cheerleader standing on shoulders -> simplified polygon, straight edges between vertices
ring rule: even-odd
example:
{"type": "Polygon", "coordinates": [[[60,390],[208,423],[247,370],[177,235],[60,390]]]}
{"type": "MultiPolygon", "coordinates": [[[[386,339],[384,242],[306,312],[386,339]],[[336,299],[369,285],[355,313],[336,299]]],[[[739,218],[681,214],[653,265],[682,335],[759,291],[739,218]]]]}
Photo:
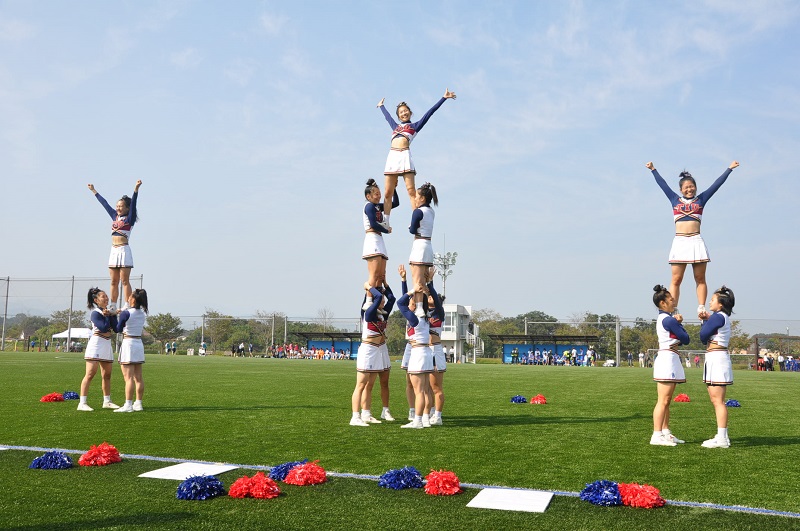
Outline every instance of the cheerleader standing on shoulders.
{"type": "Polygon", "coordinates": [[[138,190],[143,182],[139,179],[135,185],[132,199],[125,195],[116,203],[116,209],[112,208],[108,203],[97,191],[92,184],[88,184],[89,189],[112,218],[112,247],[108,264],[111,281],[111,309],[117,303],[119,294],[119,283],[122,282],[124,299],[127,301],[131,294],[130,273],[133,266],[133,259],[131,250],[129,246],[129,240],[132,229],[137,219],[137,207],[138,190]]]}
{"type": "MultiPolygon", "coordinates": [[[[406,371],[406,396],[409,407],[408,421],[413,421],[416,415],[414,387],[408,374],[408,365],[412,348],[412,337],[414,333],[414,327],[406,320],[406,343],[404,353],[401,362],[401,369],[406,371]]],[[[398,271],[400,275],[402,284],[402,292],[407,293],[408,291],[405,266],[401,263],[398,267],[398,271]]]]}
{"type": "Polygon", "coordinates": [[[731,336],[731,329],[730,316],[736,301],[732,291],[724,285],[713,293],[709,306],[713,314],[704,313],[700,318],[704,320],[700,332],[700,338],[703,343],[707,343],[703,372],[703,380],[707,387],[711,402],[714,407],[717,424],[717,435],[713,438],[703,442],[702,446],[708,448],[728,448],[730,444],[727,427],[728,423],[728,413],[725,399],[727,386],[733,385],[733,373],[728,347],[731,336]]]}
{"type": "Polygon", "coordinates": [[[415,237],[409,259],[412,275],[414,294],[414,300],[416,305],[415,314],[421,318],[425,316],[425,311],[422,304],[424,295],[427,291],[426,286],[428,270],[433,264],[433,253],[431,240],[435,217],[435,213],[431,206],[431,202],[438,207],[438,199],[435,187],[429,183],[425,183],[418,189],[413,203],[415,208],[412,214],[411,224],[408,231],[415,237]]]}
{"type": "Polygon", "coordinates": [[[430,334],[433,357],[434,370],[429,374],[429,380],[433,401],[429,405],[430,425],[442,425],[442,411],[444,402],[443,383],[443,378],[447,367],[446,360],[441,343],[441,331],[443,326],[445,315],[442,304],[443,300],[434,289],[433,278],[435,274],[435,267],[430,267],[427,286],[429,293],[427,300],[429,311],[430,334]]]}
{"type": "Polygon", "coordinates": [[[675,299],[663,285],[655,285],[654,290],[653,301],[659,310],[656,327],[659,346],[659,350],[653,365],[653,379],[657,384],[657,402],[653,412],[653,421],[654,429],[650,445],[674,446],[685,441],[679,439],[672,434],[669,428],[670,412],[670,406],[676,385],[680,383],[685,383],[685,375],[678,351],[678,345],[687,345],[690,341],[689,336],[682,324],[683,318],[680,314],[672,314],[675,310],[675,299]]]}
{"type": "MultiPolygon", "coordinates": [[[[412,112],[406,103],[402,102],[397,105],[396,114],[401,123],[398,124],[384,107],[384,97],[377,106],[381,111],[392,129],[391,149],[387,158],[384,171],[385,177],[385,203],[389,203],[396,189],[399,176],[404,179],[409,198],[413,202],[415,195],[415,179],[416,171],[410,153],[410,144],[435,111],[443,104],[446,99],[456,99],[456,94],[446,89],[444,96],[417,122],[410,122],[412,112]]],[[[386,223],[389,224],[389,215],[394,205],[386,208],[386,223]]]]}
{"type": "Polygon", "coordinates": [[[143,410],[142,402],[144,387],[142,376],[142,366],[145,361],[143,342],[141,338],[148,310],[147,292],[143,289],[135,289],[127,300],[128,308],[120,312],[116,330],[125,334],[119,351],[118,358],[125,381],[126,400],[125,404],[114,412],[126,413],[143,410]],[[134,389],[136,398],[134,402],[134,389]]]}
{"type": "MultiPolygon", "coordinates": [[[[386,274],[386,267],[388,256],[382,234],[391,232],[391,228],[384,219],[384,203],[380,203],[381,193],[374,179],[368,179],[364,193],[366,201],[362,212],[365,235],[362,253],[362,258],[367,261],[368,271],[368,286],[373,287],[379,287],[384,283],[386,274]]],[[[366,310],[372,303],[372,295],[368,293],[362,310],[366,310]]],[[[396,192],[392,196],[392,206],[398,206],[400,201],[396,192]]]]}
{"type": "Polygon", "coordinates": [[[692,264],[696,287],[697,298],[699,305],[697,310],[698,316],[706,312],[705,306],[708,290],[706,282],[706,268],[710,259],[707,248],[700,234],[701,219],[705,205],[727,179],[733,169],[739,166],[738,161],[733,161],[725,172],[706,190],[698,195],[696,182],[689,172],[684,171],[680,175],[679,186],[682,196],[678,196],[667,184],[655,168],[652,162],[647,162],[646,167],[651,170],[656,181],[672,204],[676,231],[669,257],[672,270],[670,290],[675,299],[676,308],[680,297],[680,288],[687,264],[692,264]]]}
{"type": "Polygon", "coordinates": [[[371,423],[381,423],[373,417],[370,410],[372,398],[372,390],[376,377],[381,373],[385,372],[388,359],[388,349],[386,345],[386,329],[387,323],[382,314],[381,310],[389,314],[394,303],[395,299],[390,289],[385,284],[386,299],[377,288],[365,284],[365,288],[373,298],[373,302],[366,310],[362,310],[362,340],[357,353],[357,382],[351,399],[352,411],[351,426],[367,426],[371,423]]]}
{"type": "Polygon", "coordinates": [[[96,373],[99,365],[101,371],[103,399],[103,408],[116,410],[119,406],[111,402],[111,378],[113,359],[111,340],[111,333],[117,323],[116,314],[107,308],[109,300],[106,293],[95,287],[88,291],[87,307],[94,310],[91,315],[93,334],[89,340],[85,351],[86,371],[80,387],[79,403],[77,407],[77,411],[94,411],[87,403],[88,391],[92,380],[96,373]]]}
{"type": "MultiPolygon", "coordinates": [[[[423,317],[419,318],[409,305],[414,306],[412,296],[418,295],[415,291],[404,294],[397,302],[401,312],[413,329],[410,334],[412,347],[409,358],[407,373],[414,389],[415,401],[415,419],[401,428],[421,428],[430,426],[430,418],[426,412],[426,401],[430,393],[429,374],[433,372],[433,353],[430,343],[430,327],[426,311],[423,308],[423,317]]],[[[427,300],[423,299],[423,305],[427,304],[427,300]]]]}

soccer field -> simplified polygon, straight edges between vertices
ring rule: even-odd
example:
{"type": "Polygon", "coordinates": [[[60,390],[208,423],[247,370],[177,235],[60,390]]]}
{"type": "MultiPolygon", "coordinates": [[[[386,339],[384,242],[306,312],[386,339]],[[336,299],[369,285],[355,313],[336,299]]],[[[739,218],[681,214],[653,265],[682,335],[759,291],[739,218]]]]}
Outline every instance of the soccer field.
{"type": "MultiPolygon", "coordinates": [[[[714,416],[697,368],[687,370],[688,383],[677,388],[692,398],[691,403],[673,403],[671,427],[687,443],[674,448],[649,446],[655,391],[650,370],[631,368],[451,365],[445,377],[444,426],[421,430],[401,430],[400,421],[362,428],[349,426],[349,401],[355,380],[354,362],[330,361],[149,356],[145,368],[145,412],[125,415],[101,409],[100,379],[93,381],[89,402],[96,410],[88,414],[75,411],[76,402],[40,403],[38,398],[51,392],[78,391],[84,364],[79,355],[0,353],[0,387],[4,395],[0,445],[84,450],[105,440],[127,454],[262,466],[309,458],[331,472],[374,475],[411,464],[423,473],[441,469],[454,471],[463,483],[574,492],[598,479],[651,484],[668,500],[742,506],[800,514],[795,457],[800,447],[797,394],[798,374],[737,371],[729,396],[743,405],[730,410],[731,449],[704,449],[699,443],[715,434],[714,416]],[[545,394],[548,405],[511,404],[511,396],[545,394]]],[[[419,490],[394,491],[380,488],[371,480],[336,477],[313,488],[281,485],[284,495],[274,500],[218,498],[204,502],[175,500],[176,481],[137,478],[138,474],[169,464],[131,458],[107,467],[78,467],[63,471],[28,470],[27,466],[42,451],[0,450],[0,527],[14,529],[235,529],[247,528],[478,529],[653,529],[658,528],[797,529],[800,519],[672,505],[659,509],[599,508],[570,496],[556,496],[545,514],[470,509],[464,506],[479,491],[472,487],[453,497],[432,497],[419,490]]],[[[396,365],[392,372],[392,410],[397,419],[405,418],[404,374],[396,365]]],[[[123,399],[123,380],[115,366],[112,397],[119,404],[123,399]]],[[[226,487],[250,470],[236,470],[220,475],[226,487]]],[[[373,410],[381,410],[376,387],[373,410]]]]}

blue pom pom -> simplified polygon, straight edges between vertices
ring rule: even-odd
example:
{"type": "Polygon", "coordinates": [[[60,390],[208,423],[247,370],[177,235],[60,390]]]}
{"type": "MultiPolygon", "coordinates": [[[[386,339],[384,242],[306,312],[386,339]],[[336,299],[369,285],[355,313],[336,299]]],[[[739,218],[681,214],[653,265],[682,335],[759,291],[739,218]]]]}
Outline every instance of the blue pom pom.
{"type": "Polygon", "coordinates": [[[204,500],[226,494],[223,483],[213,475],[211,476],[192,476],[181,482],[177,489],[176,498],[183,500],[204,500]]]}
{"type": "Polygon", "coordinates": [[[34,459],[29,467],[32,469],[64,469],[71,468],[73,465],[72,459],[62,452],[54,451],[50,451],[39,457],[34,459]]]}
{"type": "Polygon", "coordinates": [[[409,488],[423,488],[423,479],[419,471],[414,466],[408,466],[401,469],[394,469],[390,470],[381,476],[378,483],[379,487],[389,488],[397,490],[409,488]]]}
{"type": "Polygon", "coordinates": [[[75,400],[79,399],[79,396],[77,392],[71,391],[65,391],[62,396],[63,396],[64,400],[75,400]]]}
{"type": "Polygon", "coordinates": [[[609,480],[599,480],[589,484],[581,491],[580,498],[593,504],[601,506],[611,506],[622,505],[622,500],[617,483],[609,480]]]}
{"type": "Polygon", "coordinates": [[[520,404],[525,403],[527,403],[527,399],[524,396],[520,395],[515,395],[515,396],[511,398],[511,402],[514,403],[520,404]]]}
{"type": "Polygon", "coordinates": [[[306,459],[299,461],[287,462],[276,466],[271,469],[269,476],[272,479],[276,481],[283,481],[291,470],[294,467],[305,463],[309,461],[306,459]]]}
{"type": "Polygon", "coordinates": [[[741,405],[737,400],[733,399],[728,399],[725,405],[728,407],[741,407],[741,405]]]}

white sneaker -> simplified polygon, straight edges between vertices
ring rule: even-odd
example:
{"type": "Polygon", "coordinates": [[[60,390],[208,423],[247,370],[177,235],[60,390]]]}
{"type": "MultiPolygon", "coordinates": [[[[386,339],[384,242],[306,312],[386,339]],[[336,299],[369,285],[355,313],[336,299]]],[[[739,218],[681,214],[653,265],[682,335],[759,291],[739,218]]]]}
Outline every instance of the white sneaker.
{"type": "Polygon", "coordinates": [[[83,403],[79,403],[77,407],[78,412],[79,411],[89,411],[87,412],[93,411],[93,408],[88,405],[89,404],[83,403]]]}
{"type": "Polygon", "coordinates": [[[116,409],[120,408],[120,406],[115,404],[115,403],[108,401],[110,402],[104,402],[102,407],[105,409],[116,409]]]}
{"type": "Polygon", "coordinates": [[[390,228],[390,223],[388,219],[384,219],[383,221],[379,222],[379,226],[380,225],[386,229],[389,230],[390,228]]]}
{"type": "Polygon", "coordinates": [[[134,411],[132,407],[132,405],[125,405],[113,411],[116,413],[129,413],[134,411]]]}
{"type": "Polygon", "coordinates": [[[410,422],[407,424],[402,425],[401,428],[403,428],[422,429],[423,427],[422,423],[417,423],[415,419],[414,421],[410,422]]]}
{"type": "Polygon", "coordinates": [[[652,436],[650,442],[651,445],[668,446],[677,446],[677,443],[662,436],[652,436]]]}
{"type": "Polygon", "coordinates": [[[382,423],[381,421],[377,419],[372,416],[366,417],[362,416],[361,418],[363,422],[370,424],[378,424],[382,423]]]}
{"type": "Polygon", "coordinates": [[[381,414],[381,419],[391,422],[395,420],[395,419],[391,414],[389,411],[386,411],[381,414]]]}
{"type": "Polygon", "coordinates": [[[415,314],[418,318],[422,319],[421,318],[425,317],[425,312],[423,307],[422,304],[418,304],[415,310],[415,314]]]}
{"type": "Polygon", "coordinates": [[[706,313],[706,309],[704,305],[699,305],[697,309],[697,313],[699,317],[701,315],[705,313],[706,313]]]}
{"type": "Polygon", "coordinates": [[[134,403],[132,407],[132,408],[134,412],[139,412],[143,411],[143,406],[140,404],[138,404],[134,403]]]}
{"type": "Polygon", "coordinates": [[[672,434],[668,435],[670,436],[666,436],[666,439],[671,441],[677,444],[683,444],[686,442],[683,440],[679,439],[672,434]]]}
{"type": "Polygon", "coordinates": [[[436,416],[430,418],[430,424],[433,426],[441,426],[442,424],[442,417],[437,415],[436,416]]]}
{"type": "Polygon", "coordinates": [[[372,304],[373,304],[374,300],[372,297],[368,297],[362,306],[362,310],[366,311],[367,310],[369,309],[372,304]]]}
{"type": "Polygon", "coordinates": [[[715,436],[714,438],[707,440],[702,443],[702,446],[706,448],[730,448],[730,440],[726,438],[727,439],[719,439],[715,436]]]}
{"type": "Polygon", "coordinates": [[[369,424],[365,422],[360,418],[362,417],[352,417],[350,421],[350,425],[353,426],[358,426],[367,427],[370,425],[369,424]]]}
{"type": "Polygon", "coordinates": [[[429,418],[423,417],[422,422],[422,426],[425,428],[430,428],[431,426],[431,422],[429,418]]]}

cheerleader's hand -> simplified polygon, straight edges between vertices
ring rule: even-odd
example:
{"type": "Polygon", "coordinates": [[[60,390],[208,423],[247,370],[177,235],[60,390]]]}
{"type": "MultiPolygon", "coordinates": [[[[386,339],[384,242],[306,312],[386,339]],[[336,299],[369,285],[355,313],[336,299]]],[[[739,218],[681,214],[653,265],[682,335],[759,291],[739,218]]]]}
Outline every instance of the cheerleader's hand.
{"type": "Polygon", "coordinates": [[[647,164],[646,162],[646,167],[651,171],[655,169],[655,168],[652,162],[648,162],[647,164]]]}
{"type": "Polygon", "coordinates": [[[703,321],[707,321],[710,316],[709,312],[707,311],[705,311],[698,314],[698,318],[703,321]]]}
{"type": "Polygon", "coordinates": [[[142,184],[142,181],[138,179],[135,185],[134,192],[137,192],[139,188],[142,184]]]}
{"type": "Polygon", "coordinates": [[[387,233],[392,233],[392,228],[390,225],[387,229],[387,233]]]}
{"type": "Polygon", "coordinates": [[[91,183],[87,185],[89,190],[93,193],[96,194],[97,194],[97,192],[93,184],[91,184],[91,183]]]}
{"type": "Polygon", "coordinates": [[[364,286],[365,291],[369,292],[372,286],[368,283],[370,282],[366,282],[365,281],[364,286]]]}
{"type": "Polygon", "coordinates": [[[447,87],[445,93],[443,97],[447,99],[456,99],[456,94],[453,92],[449,91],[449,90],[447,87]]]}
{"type": "Polygon", "coordinates": [[[427,280],[428,282],[432,282],[434,280],[436,271],[435,266],[430,266],[428,269],[427,280]]]}
{"type": "Polygon", "coordinates": [[[734,160],[731,164],[730,163],[729,169],[734,169],[739,166],[739,162],[734,160]]]}
{"type": "Polygon", "coordinates": [[[380,107],[384,106],[384,104],[385,98],[382,98],[379,103],[378,103],[376,107],[380,108],[380,107]]]}
{"type": "Polygon", "coordinates": [[[677,322],[682,323],[683,321],[683,316],[680,314],[674,314],[673,316],[676,320],[677,322]]]}
{"type": "Polygon", "coordinates": [[[406,271],[403,263],[398,266],[398,271],[400,275],[402,281],[405,281],[406,279],[406,271]]]}

